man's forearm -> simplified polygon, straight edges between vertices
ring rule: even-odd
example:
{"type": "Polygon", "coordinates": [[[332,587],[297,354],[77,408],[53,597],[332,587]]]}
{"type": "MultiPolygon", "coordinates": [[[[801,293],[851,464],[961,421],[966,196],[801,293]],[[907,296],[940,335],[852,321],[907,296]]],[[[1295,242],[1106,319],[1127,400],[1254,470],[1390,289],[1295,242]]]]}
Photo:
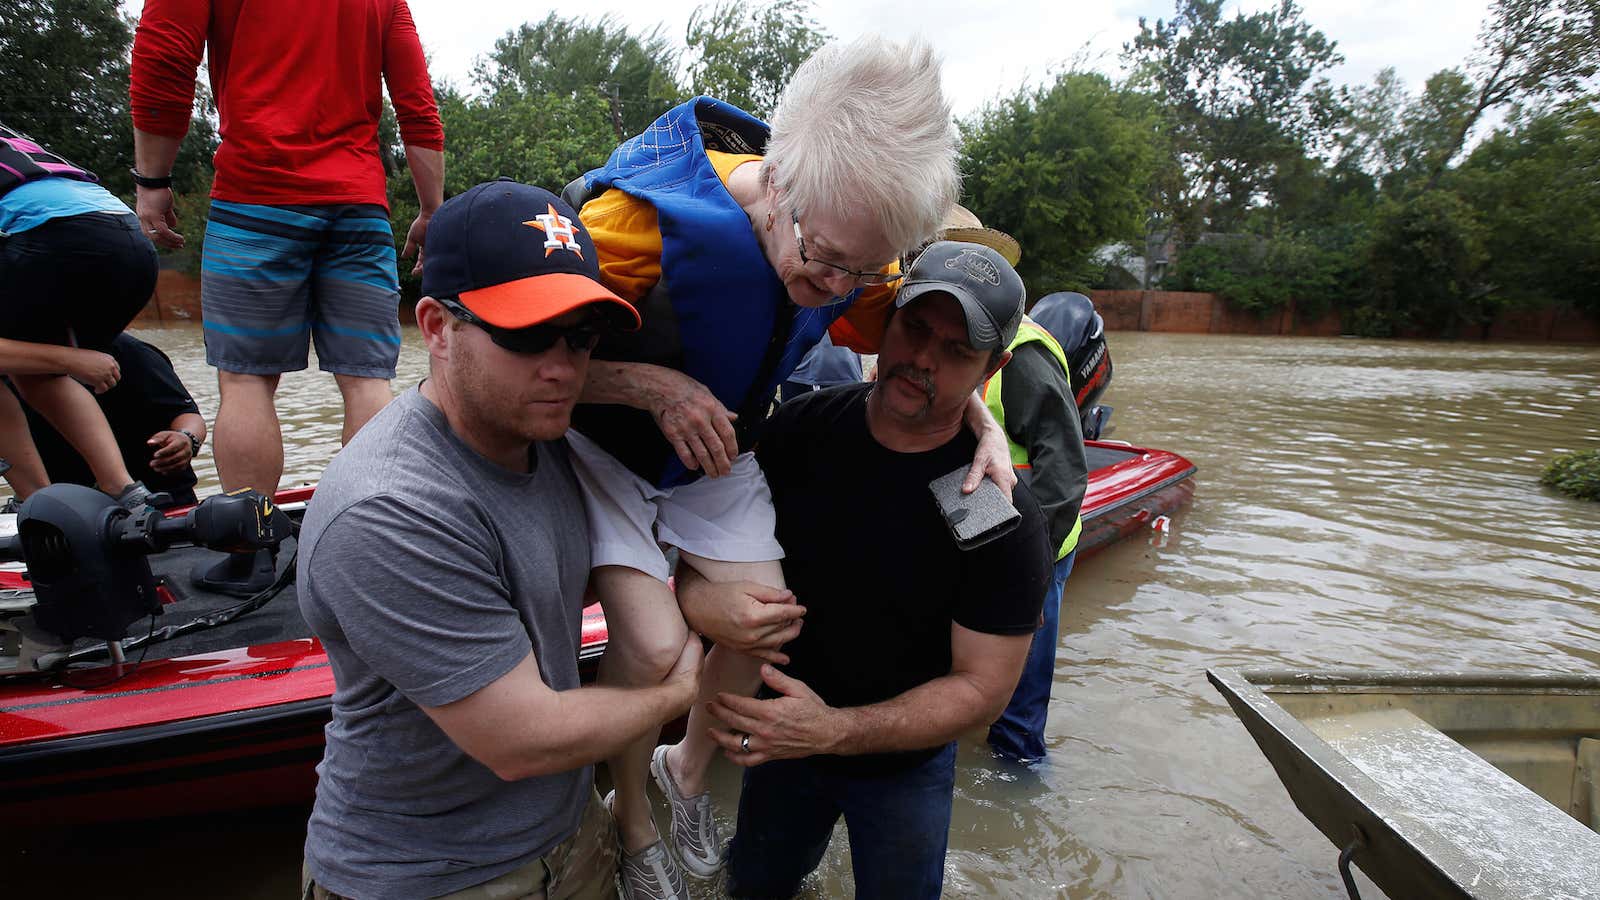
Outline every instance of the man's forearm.
{"type": "Polygon", "coordinates": [[[135,128],[134,132],[135,156],[135,167],[140,174],[147,177],[158,178],[170,175],[174,167],[182,138],[155,134],[135,128]]]}
{"type": "Polygon", "coordinates": [[[444,156],[442,151],[406,144],[405,151],[408,166],[422,213],[429,216],[439,208],[443,201],[444,171],[444,156]]]}
{"type": "Polygon", "coordinates": [[[197,440],[204,442],[207,435],[204,418],[199,413],[182,413],[175,417],[170,424],[170,430],[177,431],[186,431],[193,434],[197,440]]]}
{"type": "Polygon", "coordinates": [[[496,774],[507,781],[568,771],[615,756],[634,741],[678,713],[687,704],[679,702],[680,687],[671,683],[642,688],[621,688],[595,685],[556,693],[548,714],[529,716],[517,724],[517,729],[510,737],[517,750],[511,754],[512,761],[495,767],[496,774]]]}
{"type": "Polygon", "coordinates": [[[928,682],[888,700],[866,706],[837,708],[839,724],[837,741],[823,752],[851,755],[917,750],[943,745],[974,728],[992,722],[1004,708],[1010,693],[988,688],[968,675],[953,673],[928,682]]]}

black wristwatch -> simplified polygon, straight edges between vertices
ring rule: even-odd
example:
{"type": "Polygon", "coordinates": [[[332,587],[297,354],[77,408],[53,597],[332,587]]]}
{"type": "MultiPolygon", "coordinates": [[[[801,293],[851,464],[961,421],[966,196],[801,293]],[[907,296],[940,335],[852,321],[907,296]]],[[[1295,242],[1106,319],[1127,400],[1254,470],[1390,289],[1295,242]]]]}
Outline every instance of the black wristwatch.
{"type": "Polygon", "coordinates": [[[191,458],[197,457],[202,443],[200,439],[193,433],[184,429],[180,429],[179,432],[187,437],[191,446],[191,458]]]}
{"type": "Polygon", "coordinates": [[[149,189],[156,189],[171,188],[173,180],[171,175],[160,177],[148,177],[141,174],[135,169],[130,168],[130,172],[134,181],[137,186],[149,189]]]}

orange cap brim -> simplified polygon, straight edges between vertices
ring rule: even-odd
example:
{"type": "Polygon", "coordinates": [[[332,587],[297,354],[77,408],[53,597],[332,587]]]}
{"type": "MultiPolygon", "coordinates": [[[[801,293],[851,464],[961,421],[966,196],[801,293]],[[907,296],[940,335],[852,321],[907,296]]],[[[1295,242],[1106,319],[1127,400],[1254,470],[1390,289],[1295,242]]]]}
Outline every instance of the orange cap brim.
{"type": "Polygon", "coordinates": [[[571,273],[548,273],[460,293],[459,301],[488,324],[505,329],[517,329],[539,324],[586,305],[601,303],[613,305],[625,311],[625,319],[632,324],[629,330],[638,329],[641,321],[634,307],[589,277],[571,273]]]}

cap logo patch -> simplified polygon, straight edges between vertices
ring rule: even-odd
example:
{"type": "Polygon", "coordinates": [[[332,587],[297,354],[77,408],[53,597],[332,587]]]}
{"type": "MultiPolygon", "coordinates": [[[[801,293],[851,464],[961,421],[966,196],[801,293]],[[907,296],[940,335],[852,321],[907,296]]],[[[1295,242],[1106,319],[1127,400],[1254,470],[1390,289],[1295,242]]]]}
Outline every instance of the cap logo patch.
{"type": "Polygon", "coordinates": [[[1000,278],[998,268],[993,262],[977,251],[963,250],[955,257],[945,261],[944,266],[949,269],[961,269],[967,277],[983,281],[996,286],[1000,285],[1000,278]]]}
{"type": "Polygon", "coordinates": [[[544,231],[546,238],[544,245],[546,258],[559,249],[573,252],[582,258],[582,248],[575,235],[580,229],[570,218],[560,214],[553,205],[547,204],[547,213],[539,215],[531,220],[525,221],[521,224],[544,231]]]}

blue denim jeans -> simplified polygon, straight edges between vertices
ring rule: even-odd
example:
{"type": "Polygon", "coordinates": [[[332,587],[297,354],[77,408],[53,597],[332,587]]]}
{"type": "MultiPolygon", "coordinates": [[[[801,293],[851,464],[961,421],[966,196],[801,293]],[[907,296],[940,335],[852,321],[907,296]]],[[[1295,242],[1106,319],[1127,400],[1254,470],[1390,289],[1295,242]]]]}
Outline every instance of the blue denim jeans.
{"type": "Polygon", "coordinates": [[[1065,584],[1071,572],[1076,554],[1076,550],[1055,563],[1051,586],[1044,600],[1041,625],[1034,634],[1019,682],[1005,710],[989,730],[988,739],[993,749],[1002,756],[1024,762],[1037,761],[1045,756],[1044,732],[1054,674],[1060,610],[1065,584]]]}
{"type": "Polygon", "coordinates": [[[728,894],[740,898],[790,898],[799,890],[802,881],[821,861],[837,819],[842,815],[848,829],[856,898],[937,898],[941,891],[951,813],[956,745],[953,741],[923,764],[888,774],[843,774],[806,759],[772,761],[746,771],[739,804],[737,830],[731,846],[728,894]]]}

